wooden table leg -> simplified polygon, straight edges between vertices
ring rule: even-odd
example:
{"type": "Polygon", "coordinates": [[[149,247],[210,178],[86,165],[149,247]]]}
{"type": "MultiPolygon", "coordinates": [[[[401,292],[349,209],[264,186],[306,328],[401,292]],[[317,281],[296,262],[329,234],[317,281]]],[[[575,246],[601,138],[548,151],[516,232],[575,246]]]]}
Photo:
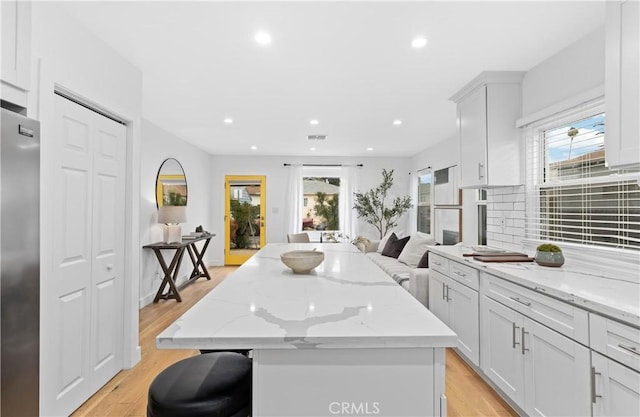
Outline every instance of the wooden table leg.
{"type": "Polygon", "coordinates": [[[161,299],[167,299],[174,298],[179,302],[183,301],[175,284],[184,253],[184,248],[179,248],[175,253],[170,265],[169,264],[168,268],[160,250],[154,248],[154,251],[164,273],[164,277],[159,289],[154,299],[154,303],[161,299]],[[168,284],[169,288],[167,294],[163,294],[164,290],[168,284]]]}
{"type": "Polygon", "coordinates": [[[191,277],[206,277],[208,281],[212,279],[211,278],[205,265],[204,266],[203,258],[210,241],[210,239],[207,239],[201,251],[198,251],[197,247],[194,242],[188,246],[188,250],[191,260],[193,264],[194,268],[191,274],[191,277]]]}

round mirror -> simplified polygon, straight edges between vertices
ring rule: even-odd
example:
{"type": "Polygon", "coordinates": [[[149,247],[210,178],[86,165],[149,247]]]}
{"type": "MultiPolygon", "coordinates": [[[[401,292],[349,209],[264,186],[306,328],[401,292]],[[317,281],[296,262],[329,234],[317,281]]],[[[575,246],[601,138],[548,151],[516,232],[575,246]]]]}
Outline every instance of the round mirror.
{"type": "Polygon", "coordinates": [[[167,206],[187,206],[188,191],[185,173],[180,163],[175,158],[168,158],[161,165],[157,175],[156,184],[156,201],[158,207],[167,206]]]}

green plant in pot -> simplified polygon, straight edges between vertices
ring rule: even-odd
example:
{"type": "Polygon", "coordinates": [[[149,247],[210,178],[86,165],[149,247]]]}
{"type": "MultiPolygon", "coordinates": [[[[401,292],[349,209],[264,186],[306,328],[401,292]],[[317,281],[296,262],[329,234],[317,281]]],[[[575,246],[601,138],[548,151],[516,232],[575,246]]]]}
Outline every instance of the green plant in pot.
{"type": "Polygon", "coordinates": [[[554,244],[547,243],[539,245],[536,249],[535,262],[542,266],[558,267],[563,265],[565,260],[560,247],[554,244]]]}

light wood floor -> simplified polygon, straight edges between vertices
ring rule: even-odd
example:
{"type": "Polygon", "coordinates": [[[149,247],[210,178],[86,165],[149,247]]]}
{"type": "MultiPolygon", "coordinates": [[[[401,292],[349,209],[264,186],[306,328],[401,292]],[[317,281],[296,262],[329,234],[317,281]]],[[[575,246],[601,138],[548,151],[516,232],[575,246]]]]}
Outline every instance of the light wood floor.
{"type": "MultiPolygon", "coordinates": [[[[237,267],[216,267],[209,269],[212,281],[201,279],[181,291],[183,302],[179,304],[173,300],[164,301],[144,307],[140,312],[139,342],[142,350],[142,359],[134,368],[122,371],[71,415],[75,416],[85,416],[142,417],[146,416],[147,391],[150,384],[157,374],[171,364],[179,360],[200,353],[196,350],[159,350],[155,348],[155,340],[156,336],[225,278],[230,273],[237,267]]],[[[446,359],[446,393],[448,400],[448,413],[450,417],[463,416],[518,416],[453,350],[448,349],[446,359]]]]}

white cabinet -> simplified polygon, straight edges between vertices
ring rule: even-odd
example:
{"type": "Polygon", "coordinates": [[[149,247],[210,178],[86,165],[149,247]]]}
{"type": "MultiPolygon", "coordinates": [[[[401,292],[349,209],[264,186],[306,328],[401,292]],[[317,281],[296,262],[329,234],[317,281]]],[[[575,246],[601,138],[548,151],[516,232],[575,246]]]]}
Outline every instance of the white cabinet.
{"type": "Polygon", "coordinates": [[[482,298],[481,367],[485,374],[506,394],[529,415],[548,416],[587,416],[591,414],[590,406],[589,349],[562,335],[487,297],[482,298]]]}
{"type": "Polygon", "coordinates": [[[605,152],[608,165],[614,168],[631,167],[640,165],[640,92],[640,5],[638,1],[627,0],[627,1],[607,1],[606,30],[606,43],[605,90],[607,121],[605,143],[605,152]]]}
{"type": "Polygon", "coordinates": [[[27,104],[27,93],[30,83],[31,28],[31,3],[27,1],[9,0],[3,0],[0,4],[0,9],[2,25],[1,38],[2,63],[1,68],[1,98],[23,107],[27,104]]]}
{"type": "Polygon", "coordinates": [[[626,367],[596,352],[592,352],[592,391],[593,413],[594,417],[606,416],[610,417],[617,416],[640,416],[640,373],[626,367]]]}
{"type": "Polygon", "coordinates": [[[590,318],[590,345],[592,349],[592,392],[593,416],[640,416],[640,329],[591,313],[590,318]]]}
{"type": "Polygon", "coordinates": [[[520,136],[515,124],[521,113],[521,82],[524,72],[483,72],[450,99],[457,103],[457,116],[460,145],[460,187],[471,188],[518,185],[522,183],[520,177],[520,136]]]}
{"type": "MultiPolygon", "coordinates": [[[[457,350],[475,365],[479,367],[479,315],[478,292],[435,270],[431,270],[429,278],[429,310],[451,328],[457,334],[457,350]]],[[[455,263],[451,262],[452,268],[455,263]]]]}

